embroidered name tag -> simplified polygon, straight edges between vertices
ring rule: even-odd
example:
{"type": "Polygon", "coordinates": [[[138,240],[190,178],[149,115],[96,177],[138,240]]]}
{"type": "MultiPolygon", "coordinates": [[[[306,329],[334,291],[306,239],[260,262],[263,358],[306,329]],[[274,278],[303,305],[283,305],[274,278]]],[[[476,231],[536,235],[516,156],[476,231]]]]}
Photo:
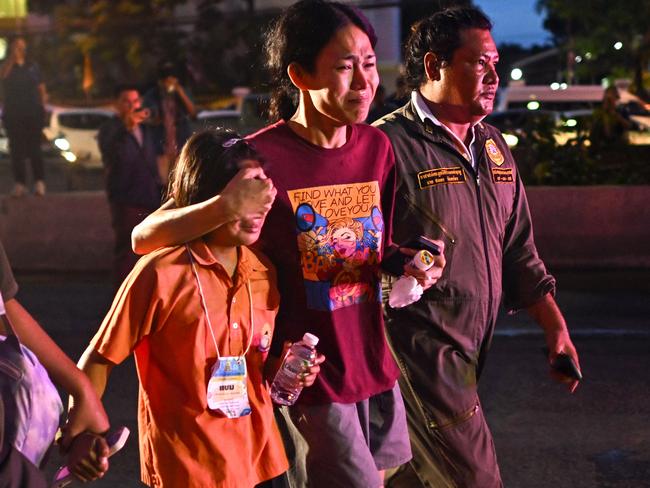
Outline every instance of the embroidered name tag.
{"type": "Polygon", "coordinates": [[[491,170],[494,183],[511,183],[514,181],[513,172],[513,168],[496,168],[492,167],[491,170]]]}
{"type": "Polygon", "coordinates": [[[440,168],[419,172],[417,176],[420,189],[424,189],[441,184],[453,184],[464,183],[466,180],[464,170],[460,167],[440,168]]]}

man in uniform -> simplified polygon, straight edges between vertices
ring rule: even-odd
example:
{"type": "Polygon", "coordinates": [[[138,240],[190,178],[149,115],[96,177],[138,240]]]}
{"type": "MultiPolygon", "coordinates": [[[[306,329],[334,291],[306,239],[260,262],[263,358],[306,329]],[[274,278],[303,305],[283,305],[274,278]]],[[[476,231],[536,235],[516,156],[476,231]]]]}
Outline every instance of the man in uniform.
{"type": "MultiPolygon", "coordinates": [[[[402,244],[417,236],[444,241],[446,265],[440,279],[415,304],[401,309],[386,308],[388,333],[403,374],[399,382],[406,404],[414,457],[408,468],[397,474],[388,486],[456,486],[464,488],[489,488],[502,486],[491,434],[485,421],[476,388],[492,338],[498,309],[502,300],[510,312],[526,309],[543,329],[551,362],[562,352],[580,366],[563,317],[554,300],[555,280],[546,270],[536,251],[525,191],[512,156],[499,130],[480,122],[492,109],[499,80],[495,68],[499,56],[490,32],[492,22],[479,10],[473,7],[444,10],[415,25],[406,46],[407,81],[413,90],[409,103],[375,123],[389,136],[395,152],[398,176],[393,225],[393,243],[402,244]]],[[[573,392],[578,381],[557,375],[573,392]]]]}

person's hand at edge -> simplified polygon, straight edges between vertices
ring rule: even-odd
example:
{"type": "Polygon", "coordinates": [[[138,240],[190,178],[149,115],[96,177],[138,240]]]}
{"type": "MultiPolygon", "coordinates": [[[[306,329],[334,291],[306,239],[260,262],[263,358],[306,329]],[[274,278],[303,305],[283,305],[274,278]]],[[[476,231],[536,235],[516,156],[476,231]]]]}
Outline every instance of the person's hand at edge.
{"type": "MultiPolygon", "coordinates": [[[[559,354],[565,354],[571,358],[580,372],[582,372],[578,356],[577,351],[568,334],[557,334],[559,335],[549,338],[547,336],[547,344],[549,352],[548,357],[549,365],[553,364],[559,354]]],[[[570,392],[570,393],[574,393],[578,386],[580,381],[572,377],[563,374],[555,369],[551,368],[550,373],[554,380],[566,385],[570,392]]]]}
{"type": "Polygon", "coordinates": [[[109,452],[109,448],[107,443],[103,436],[88,432],[84,432],[73,439],[70,448],[67,453],[66,460],[66,465],[71,473],[78,479],[83,482],[92,481],[103,477],[108,470],[109,466],[108,458],[109,452]]]}
{"type": "Polygon", "coordinates": [[[303,372],[301,376],[301,383],[303,387],[309,387],[313,385],[317,377],[320,372],[320,365],[324,362],[326,358],[323,354],[318,353],[312,365],[303,372]]]}
{"type": "MultiPolygon", "coordinates": [[[[428,270],[424,271],[417,268],[409,261],[404,267],[404,275],[411,276],[417,279],[423,290],[426,290],[432,286],[435,285],[442,275],[446,262],[444,255],[445,246],[443,241],[440,240],[426,239],[439,246],[441,251],[440,255],[434,255],[434,263],[428,270]]],[[[412,257],[416,255],[421,249],[416,249],[400,247],[399,249],[402,253],[412,257]]]]}
{"type": "Polygon", "coordinates": [[[274,201],[277,191],[270,179],[266,177],[261,167],[253,167],[240,170],[227,185],[220,194],[220,198],[225,202],[228,207],[228,213],[232,215],[234,220],[246,218],[264,217],[270,210],[274,201]]]}

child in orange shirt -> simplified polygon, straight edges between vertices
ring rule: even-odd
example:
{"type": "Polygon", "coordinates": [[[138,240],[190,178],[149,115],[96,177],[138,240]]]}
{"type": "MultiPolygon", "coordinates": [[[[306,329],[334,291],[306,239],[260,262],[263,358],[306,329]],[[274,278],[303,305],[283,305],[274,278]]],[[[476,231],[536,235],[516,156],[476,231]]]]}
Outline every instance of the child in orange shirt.
{"type": "MultiPolygon", "coordinates": [[[[266,257],[247,247],[258,239],[265,215],[244,215],[181,246],[162,248],[142,258],[121,286],[109,312],[79,363],[100,395],[104,392],[111,369],[134,351],[139,381],[139,434],[142,481],[149,486],[201,488],[208,487],[238,488],[256,486],[281,474],[287,469],[287,462],[265,382],[264,369],[279,303],[275,271],[266,257]]],[[[258,156],[249,144],[232,133],[208,130],[196,134],[187,142],[170,177],[169,192],[178,208],[204,201],[227,192],[227,185],[232,179],[253,178],[263,181],[255,183],[273,187],[258,164],[258,156]]],[[[307,387],[313,383],[323,359],[321,355],[303,380],[307,387]]]]}

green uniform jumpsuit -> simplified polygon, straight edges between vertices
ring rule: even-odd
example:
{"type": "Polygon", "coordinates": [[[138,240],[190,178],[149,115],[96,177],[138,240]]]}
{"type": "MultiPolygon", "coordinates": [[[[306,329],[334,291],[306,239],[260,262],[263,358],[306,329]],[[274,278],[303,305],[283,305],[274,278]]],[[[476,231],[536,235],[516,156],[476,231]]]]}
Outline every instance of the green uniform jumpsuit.
{"type": "MultiPolygon", "coordinates": [[[[414,304],[401,309],[385,308],[388,335],[402,372],[400,387],[405,399],[414,458],[411,464],[422,486],[457,486],[463,488],[489,488],[502,486],[491,435],[483,416],[477,392],[477,384],[490,345],[501,300],[510,311],[526,308],[555,290],[555,279],[547,273],[534,244],[531,220],[524,188],[511,153],[498,129],[483,123],[475,125],[474,151],[476,170],[472,167],[470,156],[461,154],[448,132],[427,118],[423,123],[410,101],[404,106],[374,124],[387,134],[395,151],[397,174],[392,243],[402,244],[419,235],[444,241],[446,265],[441,279],[414,304]]],[[[384,282],[390,286],[390,277],[384,282]]]]}

